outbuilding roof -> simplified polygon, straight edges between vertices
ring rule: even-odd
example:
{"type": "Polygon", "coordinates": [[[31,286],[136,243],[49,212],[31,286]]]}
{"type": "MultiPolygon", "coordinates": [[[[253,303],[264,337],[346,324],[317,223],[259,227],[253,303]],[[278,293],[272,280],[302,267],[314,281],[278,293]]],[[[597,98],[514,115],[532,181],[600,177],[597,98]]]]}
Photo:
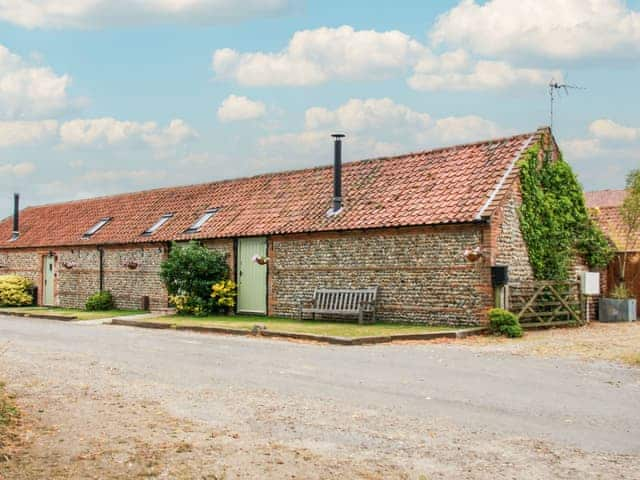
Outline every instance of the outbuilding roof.
{"type": "Polygon", "coordinates": [[[12,222],[10,217],[0,223],[0,248],[45,247],[82,245],[121,244],[178,240],[269,235],[276,234],[474,222],[489,217],[517,172],[516,163],[523,151],[549,129],[541,129],[531,133],[391,157],[345,163],[343,167],[343,211],[334,217],[326,216],[332,201],[332,167],[320,167],[203,184],[166,188],[25,208],[20,215],[20,236],[11,242],[12,222]],[[212,212],[198,230],[189,229],[207,212],[212,212]],[[168,214],[172,215],[149,235],[149,229],[168,214]],[[84,235],[104,219],[104,224],[90,236],[84,235]]]}
{"type": "Polygon", "coordinates": [[[640,251],[640,235],[636,235],[627,243],[626,239],[627,235],[625,226],[620,211],[620,207],[623,202],[627,192],[624,190],[602,190],[600,191],[585,192],[585,196],[586,206],[591,209],[592,216],[619,251],[640,251]]]}

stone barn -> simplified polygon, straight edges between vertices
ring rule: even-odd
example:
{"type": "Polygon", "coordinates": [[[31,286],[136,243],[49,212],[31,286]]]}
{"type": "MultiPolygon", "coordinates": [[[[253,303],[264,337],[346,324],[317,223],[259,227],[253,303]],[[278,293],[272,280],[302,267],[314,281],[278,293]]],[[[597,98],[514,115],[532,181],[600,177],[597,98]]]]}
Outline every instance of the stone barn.
{"type": "Polygon", "coordinates": [[[316,287],[348,288],[379,287],[378,308],[379,320],[436,324],[482,324],[494,302],[491,266],[508,265],[510,282],[524,282],[533,279],[527,251],[521,235],[517,210],[520,203],[518,162],[525,151],[539,142],[543,151],[557,156],[557,147],[548,127],[531,133],[391,157],[341,163],[341,138],[335,138],[334,165],[203,184],[159,189],[26,208],[0,222],[0,273],[15,273],[31,278],[38,287],[38,304],[82,308],[88,296],[102,289],[111,291],[119,308],[139,308],[145,298],[152,309],[167,308],[168,297],[159,275],[160,266],[175,242],[195,240],[224,253],[238,286],[238,312],[293,317],[300,299],[310,296],[316,287]],[[255,254],[269,257],[265,266],[253,261],[255,254]]]}

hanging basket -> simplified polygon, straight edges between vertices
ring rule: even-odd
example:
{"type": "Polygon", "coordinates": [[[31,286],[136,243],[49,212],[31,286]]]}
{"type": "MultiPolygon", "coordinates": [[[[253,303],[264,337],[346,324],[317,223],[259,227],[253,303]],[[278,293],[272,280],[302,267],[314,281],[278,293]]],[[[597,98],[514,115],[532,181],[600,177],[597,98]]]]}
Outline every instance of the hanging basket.
{"type": "Polygon", "coordinates": [[[137,269],[139,265],[139,263],[134,261],[131,261],[125,264],[128,269],[133,270],[137,269]]]}
{"type": "Polygon", "coordinates": [[[475,262],[483,258],[484,254],[482,251],[480,247],[476,247],[472,249],[466,249],[463,254],[463,255],[465,259],[466,260],[470,262],[475,262]]]}
{"type": "Polygon", "coordinates": [[[62,263],[63,267],[67,269],[71,269],[78,265],[74,262],[68,261],[66,261],[62,263]]]}
{"type": "Polygon", "coordinates": [[[269,261],[269,257],[265,257],[258,255],[254,255],[252,258],[253,262],[254,262],[259,265],[266,265],[269,261]]]}

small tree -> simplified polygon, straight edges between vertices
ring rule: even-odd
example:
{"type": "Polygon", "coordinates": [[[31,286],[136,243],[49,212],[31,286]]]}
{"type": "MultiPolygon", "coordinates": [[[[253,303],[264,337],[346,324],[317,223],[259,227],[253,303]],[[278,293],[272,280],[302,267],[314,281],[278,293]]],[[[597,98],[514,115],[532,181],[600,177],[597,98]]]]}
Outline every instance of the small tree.
{"type": "Polygon", "coordinates": [[[168,259],[161,264],[161,275],[170,295],[186,295],[209,301],[213,284],[228,278],[229,270],[224,254],[208,249],[193,240],[186,245],[173,244],[168,259]]]}
{"type": "Polygon", "coordinates": [[[627,175],[626,184],[626,196],[620,208],[620,213],[624,223],[623,250],[618,257],[619,273],[619,284],[626,291],[626,271],[629,259],[629,250],[633,244],[637,242],[640,235],[640,168],[632,171],[627,175]]]}

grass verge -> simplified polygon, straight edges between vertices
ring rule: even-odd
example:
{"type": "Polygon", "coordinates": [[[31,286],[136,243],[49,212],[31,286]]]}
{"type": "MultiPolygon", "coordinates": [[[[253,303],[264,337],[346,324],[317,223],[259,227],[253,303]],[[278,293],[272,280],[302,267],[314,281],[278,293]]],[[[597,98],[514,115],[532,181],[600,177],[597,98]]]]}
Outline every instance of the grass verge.
{"type": "Polygon", "coordinates": [[[29,314],[35,315],[42,314],[48,314],[72,317],[75,317],[79,320],[91,320],[109,318],[119,316],[127,316],[148,313],[140,310],[122,310],[88,311],[79,309],[75,309],[56,307],[7,307],[3,308],[0,308],[0,313],[5,312],[29,314]]]}
{"type": "Polygon", "coordinates": [[[397,334],[416,334],[451,330],[451,327],[436,327],[416,325],[404,325],[384,323],[378,323],[371,325],[362,325],[350,323],[318,321],[302,321],[284,318],[253,316],[220,316],[198,317],[173,315],[161,317],[145,319],[145,321],[167,323],[185,326],[211,326],[227,328],[251,330],[255,324],[264,325],[269,331],[299,333],[352,338],[372,336],[385,336],[397,334]]]}
{"type": "Polygon", "coordinates": [[[12,397],[6,392],[4,383],[0,381],[0,462],[7,461],[10,457],[10,453],[9,451],[11,444],[15,443],[16,436],[12,429],[20,416],[20,413],[12,397]]]}

